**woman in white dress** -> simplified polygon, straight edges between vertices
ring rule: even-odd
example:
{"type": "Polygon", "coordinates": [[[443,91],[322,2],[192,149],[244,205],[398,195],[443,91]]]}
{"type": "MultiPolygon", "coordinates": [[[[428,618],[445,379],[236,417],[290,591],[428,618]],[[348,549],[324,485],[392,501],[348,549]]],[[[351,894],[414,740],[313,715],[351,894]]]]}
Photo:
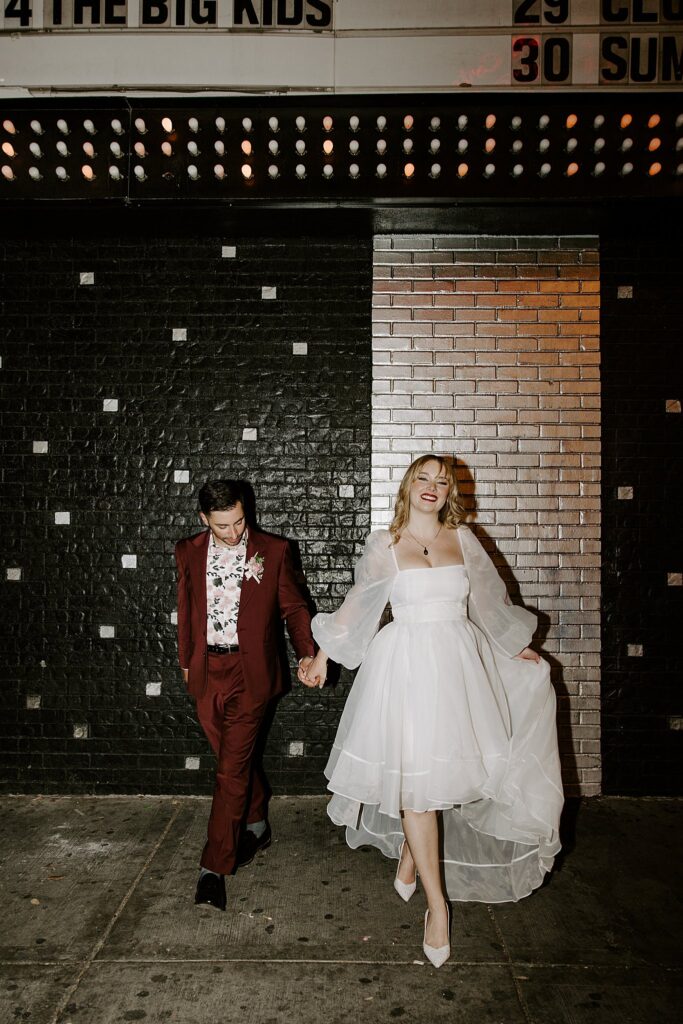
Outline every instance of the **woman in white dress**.
{"type": "Polygon", "coordinates": [[[424,953],[438,967],[450,956],[448,899],[492,903],[519,900],[540,885],[559,849],[559,819],[563,801],[555,719],[555,699],[547,664],[529,646],[537,620],[531,612],[511,604],[501,578],[464,518],[452,459],[424,455],[413,462],[402,480],[390,529],[371,532],[355,571],[355,582],[337,612],[316,615],[311,626],[320,650],[302,678],[308,685],[325,682],[327,657],[358,671],[342,716],[326,770],[332,795],[327,812],[335,824],[344,825],[350,847],[371,844],[398,861],[394,887],[405,901],[411,898],[419,876],[426,898],[424,953]],[[394,620],[377,633],[380,619],[389,600],[394,620]]]}

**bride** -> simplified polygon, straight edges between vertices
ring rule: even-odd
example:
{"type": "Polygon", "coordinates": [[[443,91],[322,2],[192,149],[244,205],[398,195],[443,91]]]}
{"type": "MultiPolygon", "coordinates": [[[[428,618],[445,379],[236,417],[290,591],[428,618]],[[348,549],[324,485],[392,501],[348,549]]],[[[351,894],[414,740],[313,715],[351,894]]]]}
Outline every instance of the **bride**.
{"type": "Polygon", "coordinates": [[[415,460],[402,478],[390,529],[371,532],[355,571],[355,582],[337,612],[316,615],[311,626],[320,650],[301,678],[307,685],[324,684],[328,656],[351,669],[361,665],[348,698],[325,772],[333,795],[327,809],[332,822],[345,826],[349,846],[373,845],[399,862],[393,886],[404,901],[410,900],[420,879],[426,900],[423,950],[437,968],[450,957],[448,900],[492,902],[518,901],[540,885],[560,847],[558,833],[562,796],[555,719],[555,697],[547,665],[529,646],[535,626],[535,615],[510,603],[503,581],[465,520],[457,486],[454,459],[426,455],[415,460]],[[376,632],[387,601],[391,603],[393,622],[376,632]]]}

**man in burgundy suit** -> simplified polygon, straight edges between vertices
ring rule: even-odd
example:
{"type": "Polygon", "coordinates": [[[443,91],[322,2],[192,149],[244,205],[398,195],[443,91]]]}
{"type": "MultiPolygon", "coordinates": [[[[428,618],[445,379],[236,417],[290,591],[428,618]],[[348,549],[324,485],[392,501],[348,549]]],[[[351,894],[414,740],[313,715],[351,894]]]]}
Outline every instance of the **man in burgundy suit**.
{"type": "Polygon", "coordinates": [[[214,792],[195,903],[226,910],[225,877],[270,843],[271,833],[267,820],[265,784],[253,761],[255,744],[271,700],[282,692],[284,686],[278,650],[279,623],[284,619],[299,662],[299,680],[313,686],[305,674],[314,652],[307,602],[296,577],[288,542],[247,525],[244,488],[238,480],[208,480],[199,492],[200,517],[207,530],[178,542],[175,551],[178,573],[178,635],[180,664],[190,694],[195,698],[199,721],[218,759],[214,792]]]}

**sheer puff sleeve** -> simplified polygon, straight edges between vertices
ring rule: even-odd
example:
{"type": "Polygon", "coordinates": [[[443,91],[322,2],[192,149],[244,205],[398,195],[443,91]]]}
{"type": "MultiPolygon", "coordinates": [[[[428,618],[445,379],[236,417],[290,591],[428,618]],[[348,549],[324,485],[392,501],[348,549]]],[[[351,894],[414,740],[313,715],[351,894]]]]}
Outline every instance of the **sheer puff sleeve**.
{"type": "Polygon", "coordinates": [[[489,556],[471,529],[463,525],[458,532],[470,583],[470,591],[468,601],[468,616],[475,625],[483,631],[491,643],[508,657],[514,657],[530,644],[537,622],[535,614],[524,608],[511,604],[504,583],[489,556]]]}
{"type": "Polygon", "coordinates": [[[361,662],[377,630],[383,612],[389,598],[393,581],[398,571],[391,547],[392,539],[388,530],[377,530],[367,537],[364,550],[354,570],[354,584],[348,592],[341,606],[333,613],[318,613],[311,623],[313,635],[320,648],[332,659],[350,669],[356,668],[361,662]]]}

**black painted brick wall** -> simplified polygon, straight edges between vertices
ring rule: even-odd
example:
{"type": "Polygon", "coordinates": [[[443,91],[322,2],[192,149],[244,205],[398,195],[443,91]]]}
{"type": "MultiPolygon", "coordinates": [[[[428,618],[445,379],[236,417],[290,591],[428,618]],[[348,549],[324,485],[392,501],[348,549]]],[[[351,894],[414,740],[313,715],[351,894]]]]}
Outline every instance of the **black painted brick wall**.
{"type": "Polygon", "coordinates": [[[666,399],[683,400],[683,253],[676,235],[649,237],[636,234],[602,239],[603,543],[602,717],[603,789],[610,794],[674,794],[680,792],[681,714],[681,628],[683,624],[683,587],[668,585],[668,574],[683,572],[683,535],[680,527],[683,504],[683,415],[666,411],[666,399]],[[633,286],[633,299],[618,298],[618,286],[633,286]],[[633,499],[618,499],[618,487],[633,487],[633,499]],[[629,645],[642,647],[642,657],[627,653],[629,645]]]}
{"type": "MultiPolygon", "coordinates": [[[[2,719],[0,784],[4,790],[197,793],[211,790],[213,758],[197,724],[177,666],[175,629],[169,617],[175,606],[174,541],[198,529],[196,491],[206,476],[232,475],[253,481],[261,526],[297,539],[312,593],[322,610],[336,605],[350,582],[352,564],[369,527],[371,352],[370,334],[371,246],[370,237],[200,237],[114,232],[67,237],[46,228],[41,237],[1,239],[2,535],[2,719]],[[121,555],[137,554],[137,569],[122,569],[121,555]],[[116,625],[115,639],[100,639],[100,624],[116,625]],[[177,469],[190,470],[190,484],[173,483],[177,469]],[[70,511],[71,525],[55,525],[56,511],[70,511]],[[118,398],[119,412],[103,412],[103,399],[118,398]],[[244,427],[257,427],[258,441],[242,441],[244,427]],[[33,440],[48,441],[48,454],[33,454],[33,440]],[[261,286],[277,287],[276,300],[261,299],[261,286]],[[236,245],[236,259],[221,258],[222,245],[236,245]],[[339,484],[353,484],[353,498],[339,498],[339,484]],[[200,771],[186,769],[185,758],[200,755],[200,771]],[[308,342],[308,355],[293,355],[293,342],[308,342]],[[186,328],[187,341],[172,341],[172,328],[186,328]],[[146,696],[149,682],[161,682],[160,696],[146,696]],[[94,285],[78,284],[83,272],[94,272],[94,285]],[[21,568],[21,581],[7,580],[11,568],[21,568]],[[88,727],[87,739],[73,736],[81,724],[88,727]]],[[[322,773],[347,687],[323,694],[296,686],[281,704],[270,735],[265,763],[275,792],[322,792],[322,773]],[[289,743],[304,740],[304,756],[289,756],[289,743]]]]}

